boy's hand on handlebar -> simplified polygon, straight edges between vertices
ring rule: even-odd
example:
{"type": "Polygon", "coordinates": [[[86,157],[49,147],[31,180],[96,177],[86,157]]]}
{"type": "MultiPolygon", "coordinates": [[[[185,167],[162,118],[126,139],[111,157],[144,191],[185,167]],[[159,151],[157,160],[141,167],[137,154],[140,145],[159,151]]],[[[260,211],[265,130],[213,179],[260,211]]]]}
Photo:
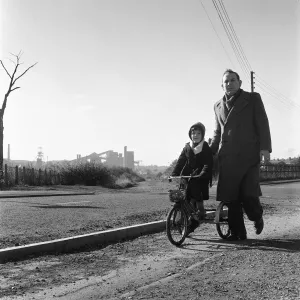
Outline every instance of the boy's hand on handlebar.
{"type": "Polygon", "coordinates": [[[172,182],[172,179],[169,175],[168,180],[170,182],[172,182]]]}

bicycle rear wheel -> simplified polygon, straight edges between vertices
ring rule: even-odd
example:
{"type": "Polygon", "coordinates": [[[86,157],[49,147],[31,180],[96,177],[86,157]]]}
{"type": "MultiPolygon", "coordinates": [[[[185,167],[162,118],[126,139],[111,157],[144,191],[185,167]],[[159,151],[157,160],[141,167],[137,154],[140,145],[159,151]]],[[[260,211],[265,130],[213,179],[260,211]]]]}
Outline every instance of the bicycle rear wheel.
{"type": "Polygon", "coordinates": [[[166,224],[166,228],[167,236],[169,240],[173,245],[178,246],[182,244],[185,239],[187,234],[188,220],[185,212],[182,210],[180,206],[174,206],[170,211],[167,216],[166,224]]]}
{"type": "Polygon", "coordinates": [[[230,231],[228,221],[228,207],[226,203],[222,202],[220,202],[216,211],[215,219],[217,232],[218,232],[219,236],[224,239],[227,239],[230,234],[230,231]]]}

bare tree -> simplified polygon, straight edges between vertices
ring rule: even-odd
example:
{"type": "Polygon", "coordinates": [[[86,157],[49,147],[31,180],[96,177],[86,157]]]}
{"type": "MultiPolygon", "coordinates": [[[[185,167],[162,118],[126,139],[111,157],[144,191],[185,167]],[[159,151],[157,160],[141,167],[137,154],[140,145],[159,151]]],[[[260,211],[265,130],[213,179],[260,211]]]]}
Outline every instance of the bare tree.
{"type": "Polygon", "coordinates": [[[34,64],[29,67],[24,71],[23,72],[19,72],[20,75],[18,75],[19,68],[22,64],[20,61],[22,55],[22,51],[21,51],[17,54],[12,54],[11,52],[11,56],[14,58],[9,60],[15,65],[11,74],[5,66],[2,60],[0,60],[1,65],[4,70],[9,77],[10,79],[8,89],[4,96],[4,100],[2,106],[0,110],[0,187],[3,183],[3,145],[4,133],[3,118],[7,103],[7,100],[11,92],[20,88],[19,86],[15,86],[17,80],[18,80],[24,75],[28,72],[28,70],[34,67],[37,63],[34,64]]]}

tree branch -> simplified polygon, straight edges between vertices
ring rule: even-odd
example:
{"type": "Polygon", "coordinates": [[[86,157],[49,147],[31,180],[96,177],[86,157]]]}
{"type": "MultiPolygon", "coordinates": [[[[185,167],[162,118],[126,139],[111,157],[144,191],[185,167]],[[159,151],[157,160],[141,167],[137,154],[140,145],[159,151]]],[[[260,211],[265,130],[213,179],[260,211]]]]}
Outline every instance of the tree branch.
{"type": "Polygon", "coordinates": [[[23,54],[21,50],[17,55],[12,53],[10,53],[11,55],[15,57],[16,62],[15,62],[10,59],[10,60],[15,66],[15,67],[11,76],[10,74],[6,68],[2,60],[0,60],[0,62],[3,68],[7,74],[10,78],[9,86],[7,92],[4,97],[4,100],[2,105],[1,114],[3,117],[8,97],[12,91],[13,91],[20,88],[21,87],[13,87],[16,81],[28,72],[28,70],[34,67],[37,63],[34,64],[29,67],[20,75],[14,79],[15,75],[16,76],[18,68],[21,65],[20,60],[22,54],[23,54]]]}
{"type": "Polygon", "coordinates": [[[19,64],[19,62],[17,62],[17,63],[14,70],[12,75],[11,76],[10,89],[14,84],[14,77],[17,71],[19,64]]]}
{"type": "Polygon", "coordinates": [[[1,59],[0,61],[3,68],[6,72],[9,77],[11,78],[11,76],[5,67],[1,59]]]}
{"type": "Polygon", "coordinates": [[[11,92],[15,90],[20,88],[21,87],[16,87],[12,89],[9,91],[11,92]]]}
{"type": "MultiPolygon", "coordinates": [[[[12,85],[14,85],[16,81],[20,78],[30,69],[34,67],[37,63],[36,61],[36,63],[29,67],[19,76],[13,81],[12,85]]],[[[16,65],[18,66],[20,64],[16,65]]],[[[17,70],[17,66],[16,68],[17,70]]]]}

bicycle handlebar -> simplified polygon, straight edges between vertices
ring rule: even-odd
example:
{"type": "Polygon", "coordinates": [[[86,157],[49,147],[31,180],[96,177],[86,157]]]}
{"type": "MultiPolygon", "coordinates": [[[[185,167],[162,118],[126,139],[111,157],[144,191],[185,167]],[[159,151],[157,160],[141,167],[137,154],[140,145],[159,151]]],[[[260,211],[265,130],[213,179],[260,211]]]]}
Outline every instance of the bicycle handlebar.
{"type": "Polygon", "coordinates": [[[182,176],[169,176],[168,179],[170,183],[172,180],[173,179],[180,179],[184,178],[189,179],[194,178],[198,178],[201,176],[199,175],[188,175],[190,176],[184,175],[180,175],[182,176]]]}

